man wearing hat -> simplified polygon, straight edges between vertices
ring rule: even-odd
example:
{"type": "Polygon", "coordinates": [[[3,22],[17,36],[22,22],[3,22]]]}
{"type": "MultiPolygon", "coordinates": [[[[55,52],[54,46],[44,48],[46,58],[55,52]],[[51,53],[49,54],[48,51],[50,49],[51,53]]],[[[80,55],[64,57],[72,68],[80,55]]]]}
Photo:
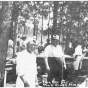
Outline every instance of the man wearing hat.
{"type": "Polygon", "coordinates": [[[58,82],[61,82],[62,76],[62,67],[63,69],[62,65],[64,64],[65,68],[66,66],[64,56],[64,54],[62,50],[62,48],[59,44],[59,36],[58,35],[54,35],[50,45],[47,46],[44,51],[44,55],[45,59],[46,69],[47,69],[49,73],[48,74],[48,81],[52,81],[54,77],[55,78],[57,78],[55,79],[60,81],[58,82]]]}
{"type": "Polygon", "coordinates": [[[24,44],[25,42],[25,50],[22,51],[18,53],[17,58],[17,65],[16,69],[18,77],[17,76],[16,87],[35,87],[36,84],[35,83],[37,77],[36,73],[37,74],[36,59],[36,43],[34,42],[37,42],[32,39],[34,38],[27,38],[29,39],[25,40],[24,44]]]}

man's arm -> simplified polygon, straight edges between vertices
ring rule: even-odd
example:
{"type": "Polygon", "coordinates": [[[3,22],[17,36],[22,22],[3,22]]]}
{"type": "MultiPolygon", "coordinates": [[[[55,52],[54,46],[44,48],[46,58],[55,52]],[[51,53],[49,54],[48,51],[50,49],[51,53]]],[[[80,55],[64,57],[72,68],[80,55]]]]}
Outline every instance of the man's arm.
{"type": "Polygon", "coordinates": [[[20,77],[24,84],[24,87],[30,87],[30,86],[26,79],[25,80],[25,75],[24,75],[20,76],[20,77]]]}
{"type": "Polygon", "coordinates": [[[24,59],[25,61],[23,54],[22,53],[18,53],[16,60],[17,62],[16,70],[17,74],[21,79],[23,82],[25,87],[29,87],[29,85],[25,77],[25,73],[24,68],[25,63],[24,59]]]}
{"type": "Polygon", "coordinates": [[[48,58],[45,58],[45,62],[46,68],[49,72],[50,68],[48,62],[48,58]]]}
{"type": "Polygon", "coordinates": [[[63,63],[66,70],[66,65],[65,58],[66,58],[61,46],[59,46],[58,49],[60,53],[62,60],[63,63]]]}
{"type": "Polygon", "coordinates": [[[44,51],[43,54],[44,59],[45,57],[45,62],[46,68],[49,72],[50,68],[48,63],[48,59],[51,48],[50,46],[47,46],[44,51]]]}

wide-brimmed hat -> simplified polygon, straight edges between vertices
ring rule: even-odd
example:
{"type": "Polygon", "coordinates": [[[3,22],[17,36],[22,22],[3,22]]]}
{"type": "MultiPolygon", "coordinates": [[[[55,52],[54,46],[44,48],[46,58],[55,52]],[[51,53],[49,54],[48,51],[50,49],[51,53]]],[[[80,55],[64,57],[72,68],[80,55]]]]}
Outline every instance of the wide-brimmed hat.
{"type": "Polygon", "coordinates": [[[58,40],[59,42],[59,35],[53,35],[53,40],[58,40]]]}
{"type": "Polygon", "coordinates": [[[36,40],[34,36],[30,37],[29,37],[24,41],[25,45],[28,43],[38,45],[38,41],[36,40]]]}
{"type": "Polygon", "coordinates": [[[31,37],[27,38],[24,42],[25,44],[29,43],[33,44],[34,42],[33,41],[33,37],[31,37]]]}

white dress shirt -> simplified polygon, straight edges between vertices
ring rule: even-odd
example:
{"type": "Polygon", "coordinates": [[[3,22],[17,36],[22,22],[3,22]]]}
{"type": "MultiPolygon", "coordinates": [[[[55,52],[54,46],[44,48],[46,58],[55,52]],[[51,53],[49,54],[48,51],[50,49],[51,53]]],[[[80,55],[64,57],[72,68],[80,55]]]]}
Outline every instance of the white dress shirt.
{"type": "Polygon", "coordinates": [[[73,54],[78,55],[82,55],[82,47],[83,46],[79,45],[75,48],[75,53],[73,54]]]}
{"type": "Polygon", "coordinates": [[[45,48],[44,53],[44,57],[62,57],[64,54],[62,50],[62,47],[59,45],[58,44],[55,48],[53,45],[49,45],[45,48]]]}
{"type": "MultiPolygon", "coordinates": [[[[18,53],[17,58],[17,67],[16,68],[19,79],[20,77],[20,76],[24,75],[25,78],[28,82],[30,86],[34,87],[35,85],[35,79],[37,72],[36,61],[36,57],[34,53],[30,53],[26,51],[28,50],[24,50],[24,51],[18,53]]],[[[23,85],[21,83],[23,82],[19,81],[21,80],[17,81],[18,82],[17,85],[19,86],[23,85]]]]}

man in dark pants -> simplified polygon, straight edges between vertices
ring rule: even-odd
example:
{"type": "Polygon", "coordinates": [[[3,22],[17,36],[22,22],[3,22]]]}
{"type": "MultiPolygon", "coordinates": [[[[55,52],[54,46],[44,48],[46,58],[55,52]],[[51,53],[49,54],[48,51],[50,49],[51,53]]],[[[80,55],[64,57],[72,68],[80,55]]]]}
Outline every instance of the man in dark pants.
{"type": "Polygon", "coordinates": [[[44,53],[45,60],[46,68],[48,72],[48,81],[50,81],[50,83],[53,79],[54,77],[56,81],[57,79],[60,83],[63,78],[62,76],[64,75],[62,74],[63,72],[62,68],[63,69],[64,66],[66,70],[66,65],[64,57],[64,52],[63,54],[62,48],[59,44],[59,36],[57,35],[55,36],[54,37],[52,41],[51,45],[49,45],[45,48],[44,53]]]}

